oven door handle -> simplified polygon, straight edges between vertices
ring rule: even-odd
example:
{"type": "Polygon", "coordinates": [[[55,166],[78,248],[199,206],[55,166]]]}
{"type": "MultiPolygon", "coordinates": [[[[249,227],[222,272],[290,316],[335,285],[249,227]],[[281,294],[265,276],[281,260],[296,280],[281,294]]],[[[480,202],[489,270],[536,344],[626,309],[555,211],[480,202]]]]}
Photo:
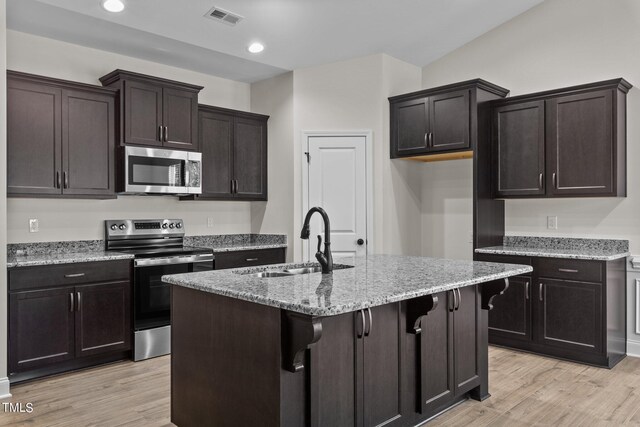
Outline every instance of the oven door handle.
{"type": "Polygon", "coordinates": [[[166,265],[185,264],[208,262],[212,262],[214,258],[213,254],[200,254],[196,255],[176,256],[169,257],[151,258],[143,258],[134,260],[134,268],[166,265]]]}

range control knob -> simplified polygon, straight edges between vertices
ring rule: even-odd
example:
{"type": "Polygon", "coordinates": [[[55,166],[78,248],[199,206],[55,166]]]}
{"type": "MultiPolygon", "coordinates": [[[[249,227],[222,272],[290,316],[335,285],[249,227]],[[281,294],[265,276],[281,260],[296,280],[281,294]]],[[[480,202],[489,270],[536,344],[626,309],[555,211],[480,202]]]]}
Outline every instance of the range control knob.
{"type": "Polygon", "coordinates": [[[120,224],[119,228],[120,230],[124,230],[126,229],[126,225],[124,224],[120,224]]]}
{"type": "Polygon", "coordinates": [[[115,230],[119,227],[115,224],[112,224],[110,227],[111,230],[115,230]]]}
{"type": "Polygon", "coordinates": [[[180,229],[181,227],[182,229],[182,223],[176,223],[176,228],[180,229]]]}
{"type": "Polygon", "coordinates": [[[162,226],[163,229],[167,229],[168,225],[167,223],[163,223],[162,226]]]}
{"type": "Polygon", "coordinates": [[[173,229],[175,225],[173,224],[175,223],[170,223],[169,226],[170,229],[173,229]]]}

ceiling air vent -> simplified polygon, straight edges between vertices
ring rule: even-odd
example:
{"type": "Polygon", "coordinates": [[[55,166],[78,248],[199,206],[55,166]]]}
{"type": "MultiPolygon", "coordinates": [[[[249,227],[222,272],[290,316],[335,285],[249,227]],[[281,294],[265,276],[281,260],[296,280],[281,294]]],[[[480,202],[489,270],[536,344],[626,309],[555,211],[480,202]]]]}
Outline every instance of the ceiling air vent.
{"type": "Polygon", "coordinates": [[[223,9],[218,7],[214,7],[208,11],[205,15],[205,17],[233,26],[237,24],[243,17],[239,15],[223,9]]]}

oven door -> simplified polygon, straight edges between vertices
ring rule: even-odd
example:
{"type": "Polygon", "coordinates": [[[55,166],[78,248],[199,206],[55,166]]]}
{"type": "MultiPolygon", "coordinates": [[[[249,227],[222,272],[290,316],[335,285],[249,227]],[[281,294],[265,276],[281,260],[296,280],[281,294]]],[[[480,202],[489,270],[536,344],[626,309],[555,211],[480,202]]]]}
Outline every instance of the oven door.
{"type": "Polygon", "coordinates": [[[209,254],[182,257],[150,258],[137,259],[134,263],[134,330],[138,331],[170,325],[170,295],[171,285],[161,281],[163,275],[212,270],[214,266],[213,255],[209,254]]]}
{"type": "Polygon", "coordinates": [[[169,150],[126,146],[124,150],[124,192],[135,194],[147,193],[166,194],[201,194],[201,153],[197,153],[175,150],[169,150]]]}

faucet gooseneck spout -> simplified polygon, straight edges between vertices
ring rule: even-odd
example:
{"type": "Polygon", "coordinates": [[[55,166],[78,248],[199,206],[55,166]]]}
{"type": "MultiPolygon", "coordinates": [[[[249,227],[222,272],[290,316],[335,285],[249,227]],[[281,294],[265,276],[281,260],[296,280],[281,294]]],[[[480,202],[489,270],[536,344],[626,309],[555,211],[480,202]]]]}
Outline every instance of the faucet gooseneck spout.
{"type": "Polygon", "coordinates": [[[318,212],[322,216],[324,223],[325,238],[324,241],[324,252],[321,251],[322,237],[318,234],[318,242],[316,258],[322,267],[322,273],[325,274],[331,273],[333,269],[333,261],[330,246],[330,223],[329,218],[325,210],[319,207],[313,207],[307,212],[304,222],[300,237],[305,240],[309,238],[310,234],[310,227],[309,222],[314,213],[318,212]]]}

